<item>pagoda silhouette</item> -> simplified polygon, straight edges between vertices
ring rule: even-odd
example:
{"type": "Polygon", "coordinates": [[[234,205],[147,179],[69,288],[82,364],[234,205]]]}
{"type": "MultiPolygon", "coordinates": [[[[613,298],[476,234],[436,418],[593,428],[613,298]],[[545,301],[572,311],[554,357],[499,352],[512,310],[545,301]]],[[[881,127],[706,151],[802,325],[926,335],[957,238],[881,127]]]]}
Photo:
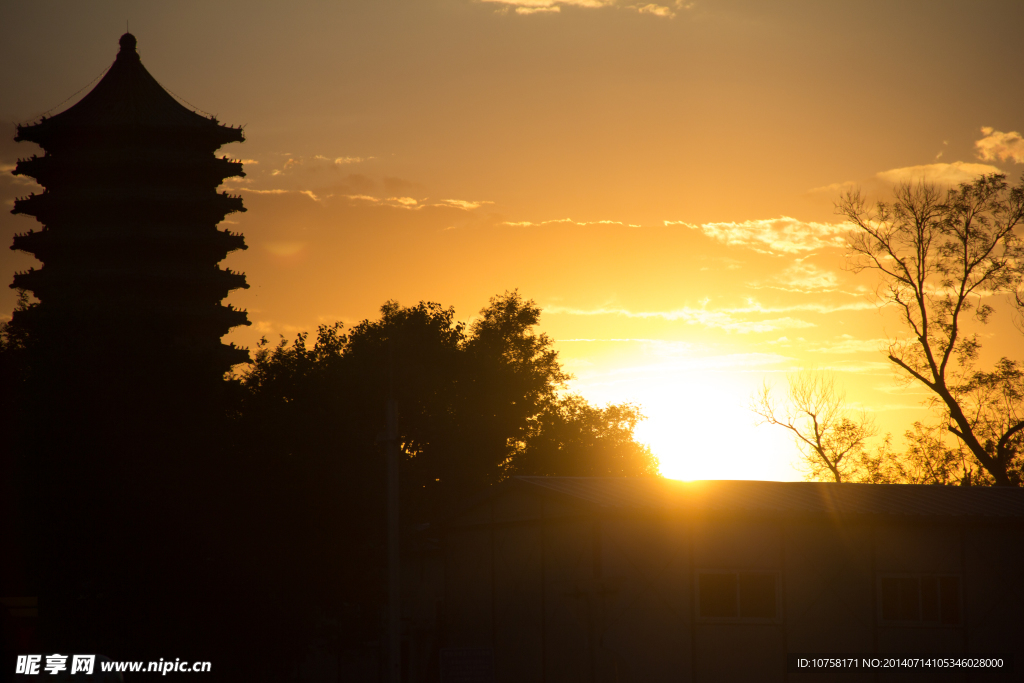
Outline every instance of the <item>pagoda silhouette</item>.
{"type": "Polygon", "coordinates": [[[15,274],[12,287],[31,291],[39,301],[16,310],[12,319],[49,350],[48,356],[71,356],[98,364],[108,375],[114,366],[136,378],[162,367],[165,375],[219,380],[233,365],[249,361],[248,351],[219,341],[232,327],[250,324],[245,311],[221,304],[230,291],[247,287],[244,274],[217,266],[232,251],[246,248],[243,236],[216,227],[231,212],[245,211],[240,197],[216,190],[225,178],[244,176],[241,162],[213,154],[222,144],[244,141],[243,131],[192,111],[161,87],[141,63],[133,34],[123,34],[116,60],[96,86],[70,109],[28,125],[18,125],[16,141],[36,142],[46,154],[18,161],[13,174],[33,177],[46,191],[16,200],[12,213],[34,216],[43,228],[15,236],[12,248],[33,254],[44,266],[15,274]]]}
{"type": "Polygon", "coordinates": [[[115,653],[156,653],[155,644],[179,652],[204,629],[191,620],[235,571],[226,553],[215,556],[223,529],[234,523],[228,512],[238,502],[231,413],[238,387],[223,376],[234,365],[249,360],[248,351],[220,341],[232,327],[249,324],[246,312],[221,303],[231,291],[247,287],[244,275],[218,265],[232,251],[246,248],[243,236],[217,227],[229,213],[245,210],[240,198],[217,190],[224,178],[244,176],[241,162],[214,154],[224,144],[244,141],[242,128],[226,126],[180,103],[148,73],[137,54],[135,36],[125,33],[115,61],[91,91],[66,110],[17,128],[16,140],[37,143],[46,153],[18,161],[13,173],[34,178],[46,190],[15,201],[13,213],[35,217],[42,226],[15,236],[12,248],[34,255],[43,265],[15,275],[12,287],[30,291],[38,301],[19,305],[10,324],[18,333],[17,372],[3,397],[12,396],[0,423],[0,477],[11,471],[16,504],[16,518],[24,527],[0,552],[6,563],[19,562],[9,587],[0,584],[0,595],[39,596],[39,651],[115,653]],[[167,545],[195,550],[167,554],[167,545]]]}

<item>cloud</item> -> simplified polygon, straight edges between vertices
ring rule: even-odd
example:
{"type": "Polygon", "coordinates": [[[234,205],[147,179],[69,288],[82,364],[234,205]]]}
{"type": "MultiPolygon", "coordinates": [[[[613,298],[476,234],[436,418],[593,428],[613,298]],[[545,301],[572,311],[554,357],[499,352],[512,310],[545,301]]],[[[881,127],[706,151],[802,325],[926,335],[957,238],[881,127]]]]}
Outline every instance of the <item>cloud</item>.
{"type": "Polygon", "coordinates": [[[342,167],[371,160],[376,157],[370,157],[346,156],[330,157],[320,154],[309,157],[294,157],[289,155],[282,166],[271,171],[271,176],[280,176],[300,171],[304,173],[313,173],[338,170],[342,167]]]}
{"type": "Polygon", "coordinates": [[[707,236],[732,246],[744,246],[763,253],[794,253],[807,252],[830,247],[845,247],[845,234],[851,229],[845,222],[840,224],[805,222],[786,216],[774,219],[752,220],[741,222],[708,223],[696,225],[683,221],[664,221],[664,225],[681,225],[694,230],[700,230],[707,236]]]}
{"type": "Polygon", "coordinates": [[[865,310],[874,310],[878,307],[866,300],[841,304],[808,303],[779,306],[764,306],[750,298],[745,306],[708,309],[706,300],[700,308],[686,306],[666,311],[633,311],[620,307],[602,307],[587,309],[556,305],[544,306],[543,311],[547,314],[561,314],[579,316],[619,316],[636,319],[660,319],[668,321],[681,321],[740,333],[763,332],[778,330],[817,327],[815,324],[786,314],[803,312],[825,314],[865,310]],[[780,316],[762,320],[749,319],[754,316],[780,316]]]}
{"type": "Polygon", "coordinates": [[[989,165],[956,161],[949,163],[937,163],[897,168],[877,173],[875,177],[881,181],[893,184],[904,182],[924,182],[953,185],[972,181],[980,175],[1001,172],[999,168],[989,165]]]}
{"type": "Polygon", "coordinates": [[[471,201],[455,199],[446,199],[441,201],[440,206],[448,206],[469,211],[478,208],[484,204],[493,204],[493,202],[484,200],[478,201],[471,201]]]}
{"type": "MultiPolygon", "coordinates": [[[[615,0],[481,0],[482,2],[498,4],[513,7],[536,11],[539,10],[559,11],[556,9],[552,10],[551,8],[556,8],[560,6],[571,6],[589,8],[597,8],[615,5],[615,0]]],[[[518,12],[518,8],[516,12],[524,14],[529,12],[518,12]]]]}
{"type": "Polygon", "coordinates": [[[877,353],[886,349],[891,341],[883,338],[869,339],[857,339],[849,335],[843,335],[833,341],[825,342],[820,346],[807,349],[809,352],[831,354],[850,354],[870,352],[877,353]]]}
{"type": "Polygon", "coordinates": [[[689,342],[669,341],[663,339],[645,338],[566,338],[564,339],[555,339],[557,343],[570,342],[593,343],[632,343],[649,344],[660,349],[669,348],[671,354],[691,353],[696,347],[693,343],[689,342]]]}
{"type": "Polygon", "coordinates": [[[425,188],[422,184],[400,178],[388,176],[384,176],[382,180],[383,187],[387,193],[395,195],[410,195],[416,192],[422,193],[425,188]]]}
{"type": "Polygon", "coordinates": [[[293,256],[301,252],[306,246],[306,242],[290,241],[268,241],[263,246],[267,251],[276,256],[283,257],[293,256]]]}
{"type": "Polygon", "coordinates": [[[841,193],[857,189],[860,185],[855,181],[844,181],[829,184],[827,185],[813,188],[808,192],[815,193],[829,193],[827,194],[841,193]]]}
{"type": "MultiPolygon", "coordinates": [[[[514,7],[515,14],[524,15],[529,15],[541,13],[560,13],[562,7],[588,8],[592,9],[616,6],[623,6],[622,0],[479,0],[482,2],[500,5],[498,12],[504,14],[514,7]]],[[[640,9],[635,5],[624,5],[627,7],[659,16],[672,16],[671,9],[653,4],[649,4],[640,9]]],[[[688,9],[692,4],[683,5],[677,0],[676,5],[688,9]]]]}
{"type": "MultiPolygon", "coordinates": [[[[570,218],[554,219],[537,222],[525,221],[505,221],[499,224],[515,227],[537,227],[552,224],[564,224],[578,226],[582,227],[592,225],[625,225],[620,221],[605,220],[593,221],[585,221],[581,222],[575,221],[570,218]]],[[[641,227],[632,225],[629,227],[641,227]]]]}
{"type": "Polygon", "coordinates": [[[1012,160],[1016,163],[1024,163],[1024,137],[1018,132],[1005,133],[1000,131],[996,131],[990,127],[982,127],[981,131],[985,137],[975,142],[978,158],[988,161],[1001,160],[1012,160]]]}
{"type": "Polygon", "coordinates": [[[834,272],[824,270],[811,263],[807,263],[802,260],[798,261],[773,278],[776,285],[770,285],[782,290],[797,292],[832,292],[838,288],[839,280],[834,272]]]}
{"type": "Polygon", "coordinates": [[[750,333],[760,333],[783,329],[817,327],[814,323],[790,317],[785,317],[763,320],[744,320],[736,317],[735,313],[763,312],[757,309],[735,309],[709,310],[705,308],[684,307],[668,311],[631,311],[627,309],[605,307],[593,309],[583,309],[560,306],[547,306],[542,309],[548,314],[562,314],[578,316],[592,316],[609,315],[643,319],[650,318],[659,318],[671,321],[681,321],[691,324],[697,324],[743,334],[750,333]]]}
{"type": "Polygon", "coordinates": [[[453,199],[446,199],[436,203],[426,203],[427,199],[419,199],[407,196],[398,196],[380,197],[364,193],[353,193],[341,191],[329,192],[295,189],[256,189],[245,187],[234,188],[240,192],[262,195],[281,195],[304,196],[322,205],[332,198],[339,198],[347,200],[349,205],[364,203],[386,207],[416,211],[429,208],[465,211],[471,211],[485,204],[492,204],[493,202],[484,200],[472,201],[453,199]]]}
{"type": "MultiPolygon", "coordinates": [[[[746,265],[745,261],[726,257],[709,257],[704,255],[700,257],[700,261],[710,261],[714,263],[714,266],[703,266],[698,269],[702,272],[716,270],[737,270],[741,269],[746,265]]],[[[632,225],[629,227],[641,227],[632,225]]]]}
{"type": "MultiPolygon", "coordinates": [[[[654,16],[669,18],[674,17],[675,13],[670,7],[651,3],[641,5],[635,4],[625,4],[625,0],[479,0],[483,2],[497,4],[502,6],[499,12],[506,13],[511,8],[515,8],[515,13],[525,15],[548,12],[560,12],[562,7],[599,8],[617,6],[637,11],[642,14],[650,14],[654,16]]],[[[676,9],[689,10],[697,4],[689,0],[674,0],[673,4],[676,9]]]]}
{"type": "Polygon", "coordinates": [[[886,361],[873,361],[841,360],[831,364],[822,364],[818,369],[823,370],[848,373],[855,373],[863,375],[892,376],[892,364],[886,361]]]}
{"type": "MultiPolygon", "coordinates": [[[[375,157],[337,157],[332,161],[336,165],[342,165],[355,163],[359,163],[373,159],[375,157]]],[[[315,157],[318,158],[325,158],[323,157],[315,157]]]]}
{"type": "Polygon", "coordinates": [[[660,17],[672,18],[676,15],[669,7],[657,5],[652,3],[635,8],[641,14],[649,14],[660,17]]]}
{"type": "MultiPolygon", "coordinates": [[[[984,174],[1001,173],[1000,169],[992,165],[958,161],[938,164],[937,160],[943,155],[941,151],[936,157],[936,163],[902,167],[879,172],[862,182],[852,181],[837,182],[811,189],[810,193],[838,194],[862,188],[869,193],[876,192],[888,192],[891,185],[902,183],[912,183],[923,182],[945,185],[956,185],[970,182],[984,174]]],[[[979,152],[979,157],[985,160],[994,160],[997,155],[1001,158],[1011,158],[1024,163],[1024,142],[1017,133],[1006,134],[993,131],[990,136],[976,142],[979,152]]],[[[984,128],[982,130],[991,132],[992,128],[984,128]]]]}

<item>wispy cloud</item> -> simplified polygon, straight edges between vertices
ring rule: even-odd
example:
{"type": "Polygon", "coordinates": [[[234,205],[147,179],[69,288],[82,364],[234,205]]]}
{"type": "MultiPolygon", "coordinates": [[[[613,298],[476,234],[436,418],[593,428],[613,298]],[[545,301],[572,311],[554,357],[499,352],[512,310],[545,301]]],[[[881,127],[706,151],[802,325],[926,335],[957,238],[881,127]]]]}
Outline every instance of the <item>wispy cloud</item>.
{"type": "Polygon", "coordinates": [[[310,157],[296,157],[289,155],[282,166],[271,171],[270,176],[281,176],[299,171],[310,172],[337,170],[343,167],[368,161],[375,157],[343,156],[332,157],[318,154],[310,157]]]}
{"type": "Polygon", "coordinates": [[[817,367],[821,370],[868,375],[889,376],[892,372],[892,367],[891,363],[882,361],[869,361],[851,360],[849,361],[839,361],[829,364],[823,364],[817,367]]]}
{"type": "Polygon", "coordinates": [[[1024,163],[1024,137],[1018,132],[1012,132],[1006,133],[995,130],[991,127],[982,127],[981,132],[985,137],[975,142],[978,158],[988,161],[1001,160],[1011,160],[1017,163],[1024,163]]]}
{"type": "Polygon", "coordinates": [[[347,200],[351,204],[369,204],[385,207],[415,211],[426,209],[440,209],[466,211],[471,211],[484,205],[494,203],[487,200],[472,201],[456,199],[446,199],[431,204],[428,197],[419,199],[408,196],[395,196],[381,197],[365,193],[328,192],[318,194],[312,190],[275,188],[271,189],[257,189],[246,187],[233,188],[240,192],[264,195],[301,195],[321,204],[325,203],[333,198],[347,200]]]}
{"type": "Polygon", "coordinates": [[[262,247],[275,256],[284,257],[294,256],[302,251],[306,247],[306,242],[296,241],[271,241],[264,244],[262,247]]]}
{"type": "Polygon", "coordinates": [[[515,12],[516,14],[525,15],[544,13],[558,13],[561,11],[561,7],[557,5],[552,6],[540,7],[516,7],[515,12]]]}
{"type": "Polygon", "coordinates": [[[814,303],[810,302],[790,305],[765,306],[749,298],[746,305],[711,309],[705,304],[699,308],[687,306],[664,311],[635,311],[620,307],[605,306],[588,309],[557,305],[543,306],[544,313],[584,316],[620,316],[637,319],[648,319],[657,318],[670,321],[680,321],[745,332],[755,331],[760,332],[781,329],[787,326],[793,328],[816,327],[816,324],[786,316],[791,313],[804,313],[827,314],[878,309],[876,305],[867,301],[859,301],[842,304],[814,303]],[[740,319],[754,315],[779,316],[785,317],[766,320],[740,319]]]}
{"type": "Polygon", "coordinates": [[[633,318],[658,318],[666,320],[686,322],[743,334],[750,333],[760,333],[784,329],[815,327],[813,323],[796,318],[788,317],[760,320],[743,320],[735,314],[754,311],[741,309],[725,310],[709,310],[705,308],[684,307],[668,311],[631,311],[627,309],[605,307],[593,309],[583,309],[560,306],[544,307],[544,313],[580,316],[600,316],[609,315],[633,318]]]}
{"type": "MultiPolygon", "coordinates": [[[[744,267],[745,262],[741,260],[725,257],[709,257],[705,255],[700,257],[700,261],[711,261],[713,265],[699,267],[700,272],[723,270],[738,270],[744,267]]],[[[641,227],[632,225],[629,227],[641,227]]]]}
{"type": "Polygon", "coordinates": [[[871,352],[876,353],[888,348],[889,340],[884,338],[864,339],[857,339],[847,333],[833,340],[821,343],[817,346],[807,350],[811,352],[831,354],[851,354],[871,352]]]}
{"type": "MultiPolygon", "coordinates": [[[[529,15],[541,13],[559,13],[563,7],[587,8],[592,9],[611,7],[619,7],[662,18],[671,18],[675,16],[673,9],[667,6],[653,3],[640,4],[636,3],[630,3],[626,0],[479,0],[482,2],[499,5],[498,13],[507,13],[511,10],[520,15],[529,15]]],[[[695,6],[694,2],[683,0],[675,0],[674,5],[676,9],[688,10],[695,6]]]]}
{"type": "Polygon", "coordinates": [[[852,227],[845,223],[836,224],[828,223],[806,222],[785,216],[774,219],[752,220],[737,222],[706,223],[697,225],[683,221],[664,221],[665,226],[679,225],[695,230],[700,230],[707,236],[732,246],[744,246],[763,253],[794,253],[807,252],[830,247],[845,247],[845,235],[852,227]]]}
{"type": "Polygon", "coordinates": [[[502,5],[507,8],[512,7],[516,8],[517,13],[526,14],[544,10],[557,11],[560,6],[568,6],[588,8],[597,8],[615,5],[615,0],[480,0],[481,2],[502,5]],[[519,9],[528,10],[520,13],[519,9]]]}
{"type": "Polygon", "coordinates": [[[835,194],[850,191],[858,188],[859,184],[855,181],[844,181],[829,184],[824,186],[816,187],[808,191],[811,193],[818,193],[835,194]]]}
{"type": "MultiPolygon", "coordinates": [[[[335,165],[343,165],[357,163],[361,163],[365,161],[371,160],[375,157],[360,157],[345,156],[341,157],[337,157],[332,160],[335,165]]],[[[327,157],[317,156],[316,159],[325,159],[327,157]]]]}
{"type": "Polygon", "coordinates": [[[728,370],[744,372],[755,371],[760,373],[774,368],[783,371],[798,370],[798,366],[794,365],[794,358],[778,354],[752,353],[717,354],[707,355],[701,354],[682,356],[667,361],[660,359],[655,363],[637,364],[586,373],[586,383],[592,386],[602,378],[612,379],[617,377],[633,379],[640,375],[652,375],[659,378],[678,373],[702,372],[728,370]]]}
{"type": "MultiPolygon", "coordinates": [[[[499,224],[516,227],[536,227],[554,224],[562,224],[579,226],[600,225],[625,225],[620,221],[605,220],[593,221],[575,221],[570,218],[554,219],[536,222],[528,221],[506,221],[499,224]]],[[[640,227],[631,225],[630,227],[640,227]]]]}
{"type": "MultiPolygon", "coordinates": [[[[570,338],[566,339],[556,339],[555,342],[614,342],[637,343],[653,343],[657,344],[668,343],[663,340],[647,338],[570,338]]],[[[684,344],[688,347],[693,346],[685,342],[678,342],[676,343],[684,344]]]]}
{"type": "Polygon", "coordinates": [[[654,3],[636,7],[637,11],[642,14],[649,14],[660,17],[671,18],[675,17],[675,13],[668,7],[655,4],[654,3]]]}
{"type": "Polygon", "coordinates": [[[469,211],[470,210],[476,209],[485,204],[493,204],[493,202],[485,200],[476,201],[472,201],[456,199],[445,199],[440,202],[439,206],[447,206],[469,211]]]}
{"type": "Polygon", "coordinates": [[[812,292],[831,292],[838,289],[839,279],[836,273],[824,269],[800,259],[773,278],[768,286],[787,291],[807,293],[812,292]]]}
{"type": "MultiPolygon", "coordinates": [[[[814,188],[808,192],[836,195],[863,187],[868,191],[880,191],[887,192],[889,186],[906,182],[914,183],[925,182],[943,185],[955,185],[972,181],[982,174],[1001,173],[1000,169],[992,165],[959,161],[945,163],[936,161],[943,155],[940,151],[935,163],[895,168],[879,172],[862,182],[848,180],[814,188]]],[[[976,142],[979,157],[985,160],[995,160],[997,156],[1001,158],[1011,158],[1024,163],[1024,140],[1018,146],[1013,136],[1017,136],[1016,140],[1020,140],[1019,134],[993,132],[990,136],[976,142]]],[[[989,127],[982,131],[993,131],[989,127]]]]}
{"type": "Polygon", "coordinates": [[[917,182],[922,181],[931,183],[955,185],[960,183],[969,182],[983,174],[994,173],[999,173],[1000,169],[991,165],[963,162],[958,161],[949,163],[940,163],[903,167],[877,173],[876,177],[884,182],[895,184],[902,182],[917,182]]]}

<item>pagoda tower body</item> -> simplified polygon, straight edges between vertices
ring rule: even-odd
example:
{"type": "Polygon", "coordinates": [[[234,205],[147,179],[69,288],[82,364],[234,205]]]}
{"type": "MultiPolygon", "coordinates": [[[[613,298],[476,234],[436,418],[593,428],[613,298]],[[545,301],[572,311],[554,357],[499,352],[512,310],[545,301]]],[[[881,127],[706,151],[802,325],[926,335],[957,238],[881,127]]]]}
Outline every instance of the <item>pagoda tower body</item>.
{"type": "Polygon", "coordinates": [[[245,176],[240,162],[213,154],[222,144],[244,141],[242,128],[229,127],[187,109],[161,87],[140,62],[134,35],[124,34],[116,60],[96,87],[72,107],[54,116],[18,128],[16,141],[31,141],[42,147],[46,154],[19,161],[13,173],[34,178],[46,191],[16,200],[13,213],[34,216],[43,228],[16,235],[12,248],[34,254],[43,267],[16,274],[11,287],[31,291],[39,302],[15,312],[14,322],[23,326],[54,354],[96,364],[101,373],[117,367],[136,377],[162,368],[164,376],[219,378],[235,364],[249,361],[248,351],[221,343],[220,338],[235,326],[249,324],[246,313],[221,303],[231,290],[248,287],[244,275],[218,266],[230,251],[246,248],[243,236],[217,227],[227,214],[244,210],[241,198],[216,191],[226,177],[245,176]]]}

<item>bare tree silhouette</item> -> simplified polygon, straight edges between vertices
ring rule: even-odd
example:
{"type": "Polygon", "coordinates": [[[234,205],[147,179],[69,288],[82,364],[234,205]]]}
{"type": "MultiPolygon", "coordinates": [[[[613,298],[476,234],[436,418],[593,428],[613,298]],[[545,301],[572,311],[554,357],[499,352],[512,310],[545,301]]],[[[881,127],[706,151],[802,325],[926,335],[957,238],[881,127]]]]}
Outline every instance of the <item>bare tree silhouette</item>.
{"type": "Polygon", "coordinates": [[[943,192],[926,183],[898,185],[891,201],[880,201],[871,209],[858,190],[843,194],[835,209],[857,228],[848,243],[854,271],[875,270],[882,281],[877,291],[880,302],[898,307],[907,336],[891,340],[887,356],[909,382],[922,384],[933,393],[933,403],[945,412],[946,429],[962,442],[997,485],[1021,486],[1024,443],[1024,374],[1019,361],[1003,357],[989,373],[975,368],[981,346],[978,336],[964,330],[969,317],[985,324],[995,310],[984,299],[995,294],[1017,295],[1024,275],[1024,245],[1016,231],[1024,218],[1024,182],[1011,188],[1002,174],[992,174],[943,192]]]}
{"type": "Polygon", "coordinates": [[[786,398],[780,402],[773,394],[773,388],[766,382],[752,400],[750,409],[762,418],[760,424],[770,424],[783,427],[791,432],[802,455],[807,472],[813,480],[831,477],[836,482],[847,481],[854,475],[863,459],[866,443],[876,432],[872,419],[865,412],[857,413],[848,407],[844,390],[837,386],[834,374],[822,371],[805,371],[789,377],[786,398]]]}

